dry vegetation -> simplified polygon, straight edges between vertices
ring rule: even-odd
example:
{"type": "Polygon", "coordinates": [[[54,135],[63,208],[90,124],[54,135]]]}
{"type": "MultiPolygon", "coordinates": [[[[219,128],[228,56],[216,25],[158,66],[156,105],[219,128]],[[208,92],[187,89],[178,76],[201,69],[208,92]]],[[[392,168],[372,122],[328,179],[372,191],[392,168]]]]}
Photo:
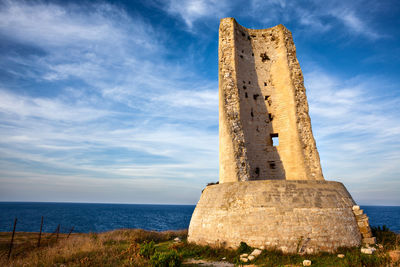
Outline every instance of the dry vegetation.
{"type": "MultiPolygon", "coordinates": [[[[187,230],[161,232],[147,231],[136,229],[128,230],[123,229],[104,233],[72,234],[68,239],[66,234],[60,234],[57,242],[54,234],[44,234],[40,248],[37,247],[38,233],[16,233],[14,246],[10,261],[7,257],[11,233],[0,233],[0,266],[139,266],[180,266],[183,260],[192,259],[203,259],[219,261],[223,258],[232,263],[239,264],[239,255],[244,252],[249,252],[253,249],[247,245],[236,250],[230,250],[190,244],[186,242],[187,230]],[[183,242],[176,243],[172,240],[176,237],[180,237],[183,242]]],[[[392,249],[399,249],[399,240],[397,235],[387,229],[374,229],[376,234],[386,246],[380,249],[373,255],[360,254],[360,248],[342,249],[338,252],[346,255],[343,259],[338,258],[336,254],[323,253],[315,255],[284,254],[278,251],[270,250],[264,250],[260,256],[252,263],[261,266],[301,266],[304,259],[312,260],[313,266],[400,266],[399,263],[395,263],[391,260],[385,247],[392,249]]]]}
{"type": "Polygon", "coordinates": [[[88,234],[73,234],[67,239],[67,234],[60,234],[58,242],[55,242],[55,235],[49,238],[50,234],[46,234],[43,239],[41,247],[37,248],[38,233],[16,233],[14,246],[10,261],[8,261],[7,257],[10,239],[10,233],[0,233],[0,266],[148,266],[148,260],[139,255],[140,244],[150,240],[159,243],[178,237],[185,238],[187,234],[187,230],[179,231],[155,232],[135,229],[133,230],[117,230],[98,234],[94,233],[88,234]]]}

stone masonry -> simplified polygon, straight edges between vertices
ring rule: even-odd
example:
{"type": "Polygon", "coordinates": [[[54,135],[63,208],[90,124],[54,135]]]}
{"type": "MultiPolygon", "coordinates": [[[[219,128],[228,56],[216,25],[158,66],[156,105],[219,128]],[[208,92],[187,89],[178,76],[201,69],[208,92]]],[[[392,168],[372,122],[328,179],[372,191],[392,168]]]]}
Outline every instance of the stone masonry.
{"type": "Polygon", "coordinates": [[[254,247],[276,248],[286,252],[313,253],[320,251],[334,252],[338,247],[350,247],[360,245],[362,241],[372,243],[368,220],[363,213],[352,209],[356,204],[344,186],[337,182],[325,181],[321,169],[319,156],[312,132],[302,73],[296,57],[296,52],[291,33],[282,24],[269,29],[258,30],[248,29],[241,26],[232,18],[221,19],[219,34],[219,105],[220,171],[219,184],[207,186],[203,192],[192,216],[188,234],[188,241],[199,244],[236,248],[242,241],[254,247]]]}
{"type": "Polygon", "coordinates": [[[247,29],[237,24],[233,18],[222,19],[220,26],[219,49],[219,89],[220,153],[220,183],[240,181],[272,179],[301,180],[323,180],[319,157],[315,142],[312,133],[302,73],[296,57],[296,52],[291,34],[282,24],[269,29],[257,30],[247,29]],[[279,145],[273,145],[273,139],[279,140],[279,145]]]}

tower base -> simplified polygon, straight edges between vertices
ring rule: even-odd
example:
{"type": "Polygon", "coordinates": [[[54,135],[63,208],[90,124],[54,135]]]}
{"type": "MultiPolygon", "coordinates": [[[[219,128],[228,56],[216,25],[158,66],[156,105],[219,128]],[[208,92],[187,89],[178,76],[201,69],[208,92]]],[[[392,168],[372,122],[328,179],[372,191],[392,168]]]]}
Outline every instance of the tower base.
{"type": "Polygon", "coordinates": [[[242,241],[253,247],[275,248],[287,252],[295,253],[299,252],[314,253],[321,251],[333,252],[339,247],[352,247],[361,245],[361,235],[352,208],[355,202],[342,183],[329,181],[293,180],[261,180],[253,181],[226,183],[208,186],[204,190],[191,218],[188,235],[188,241],[197,244],[233,248],[237,248],[242,241]]]}

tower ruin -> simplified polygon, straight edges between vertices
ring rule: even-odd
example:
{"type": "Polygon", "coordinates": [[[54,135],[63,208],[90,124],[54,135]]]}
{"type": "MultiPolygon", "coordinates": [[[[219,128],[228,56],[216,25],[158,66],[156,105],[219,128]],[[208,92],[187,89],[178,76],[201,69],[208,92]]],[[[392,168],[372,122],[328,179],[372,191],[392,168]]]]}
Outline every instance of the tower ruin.
{"type": "Polygon", "coordinates": [[[232,18],[221,19],[219,34],[219,133],[220,145],[219,149],[220,171],[219,184],[208,186],[204,190],[192,216],[189,228],[188,241],[198,244],[236,248],[242,241],[254,247],[268,247],[280,249],[285,252],[305,252],[332,251],[341,246],[359,246],[361,242],[374,243],[367,217],[357,209],[353,211],[354,201],[342,183],[324,180],[319,157],[312,131],[302,73],[296,57],[296,51],[290,31],[282,25],[267,29],[259,30],[248,29],[241,26],[232,18]]]}

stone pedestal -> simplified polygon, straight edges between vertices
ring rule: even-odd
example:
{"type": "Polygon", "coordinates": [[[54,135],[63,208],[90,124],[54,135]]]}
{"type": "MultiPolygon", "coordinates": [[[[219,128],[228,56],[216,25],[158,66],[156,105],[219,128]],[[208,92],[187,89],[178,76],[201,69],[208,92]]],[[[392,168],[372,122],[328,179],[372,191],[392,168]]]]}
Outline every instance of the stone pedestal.
{"type": "Polygon", "coordinates": [[[245,242],[249,245],[255,247],[275,248],[287,252],[295,252],[314,253],[320,251],[332,252],[339,247],[349,247],[361,245],[361,235],[352,208],[355,202],[342,183],[329,181],[285,180],[261,180],[257,181],[233,182],[207,186],[203,192],[194,212],[189,227],[188,241],[204,245],[218,246],[234,248],[238,247],[241,241],[245,242]]]}

